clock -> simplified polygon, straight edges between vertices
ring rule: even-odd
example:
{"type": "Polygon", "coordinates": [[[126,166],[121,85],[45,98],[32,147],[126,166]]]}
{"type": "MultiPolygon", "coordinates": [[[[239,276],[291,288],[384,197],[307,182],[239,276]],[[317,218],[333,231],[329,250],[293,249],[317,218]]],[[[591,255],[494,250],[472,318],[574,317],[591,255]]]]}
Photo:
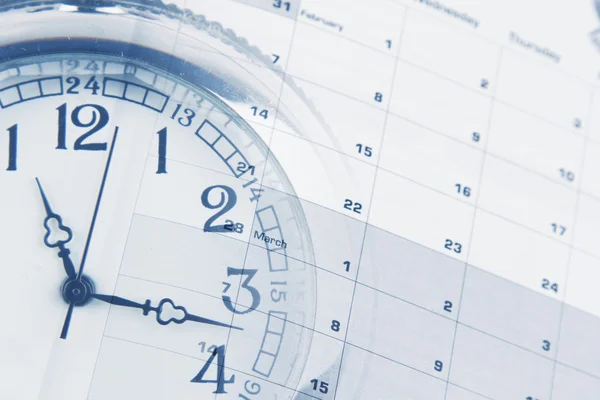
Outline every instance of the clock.
{"type": "Polygon", "coordinates": [[[279,106],[268,82],[282,80],[279,72],[265,63],[266,57],[228,30],[180,8],[155,1],[8,1],[0,5],[0,167],[1,271],[0,298],[6,305],[0,337],[1,397],[25,399],[205,399],[212,398],[277,399],[294,398],[310,350],[316,307],[312,241],[303,210],[285,173],[267,144],[275,115],[300,131],[303,108],[311,108],[299,93],[294,114],[279,106]]]}

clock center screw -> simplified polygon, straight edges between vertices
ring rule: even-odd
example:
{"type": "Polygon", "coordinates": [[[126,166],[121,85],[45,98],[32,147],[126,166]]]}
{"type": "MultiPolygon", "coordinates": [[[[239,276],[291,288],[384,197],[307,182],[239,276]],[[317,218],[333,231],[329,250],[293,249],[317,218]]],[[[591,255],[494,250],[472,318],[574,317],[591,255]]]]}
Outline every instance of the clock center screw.
{"type": "Polygon", "coordinates": [[[83,275],[80,279],[70,278],[64,281],[61,287],[61,294],[66,303],[72,303],[76,306],[82,306],[87,304],[90,300],[94,292],[95,287],[92,280],[87,276],[83,275]]]}

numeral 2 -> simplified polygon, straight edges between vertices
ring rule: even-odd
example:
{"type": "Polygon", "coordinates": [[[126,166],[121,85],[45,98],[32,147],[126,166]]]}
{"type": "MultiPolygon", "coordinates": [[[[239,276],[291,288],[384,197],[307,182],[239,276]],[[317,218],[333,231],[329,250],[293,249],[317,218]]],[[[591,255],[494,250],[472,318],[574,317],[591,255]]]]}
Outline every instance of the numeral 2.
{"type": "Polygon", "coordinates": [[[215,185],[205,189],[201,196],[201,200],[204,207],[211,209],[223,208],[207,220],[204,225],[204,232],[232,232],[223,225],[212,225],[213,222],[233,208],[237,201],[237,196],[234,189],[230,187],[222,185],[215,185]],[[217,204],[210,203],[209,196],[211,191],[216,189],[220,189],[224,192],[220,192],[221,198],[217,204]]]}
{"type": "Polygon", "coordinates": [[[452,311],[453,303],[450,301],[445,301],[444,306],[444,311],[449,312],[451,313],[452,311]]]}

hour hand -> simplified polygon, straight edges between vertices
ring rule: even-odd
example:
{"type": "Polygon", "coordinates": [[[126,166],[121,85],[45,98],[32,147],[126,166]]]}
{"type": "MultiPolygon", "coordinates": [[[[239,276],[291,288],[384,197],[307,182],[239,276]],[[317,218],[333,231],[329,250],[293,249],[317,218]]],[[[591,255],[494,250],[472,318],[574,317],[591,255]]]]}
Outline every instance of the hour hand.
{"type": "Polygon", "coordinates": [[[156,313],[156,321],[162,325],[167,325],[172,322],[177,324],[181,324],[187,321],[190,321],[240,330],[244,328],[238,327],[188,313],[184,307],[175,305],[171,299],[167,298],[162,299],[156,307],[151,306],[151,300],[147,299],[144,304],[136,302],[117,296],[110,295],[94,294],[92,297],[98,300],[114,305],[141,309],[145,317],[152,311],[156,313]]]}
{"type": "Polygon", "coordinates": [[[71,228],[63,224],[62,217],[54,212],[51,207],[48,199],[38,178],[36,180],[42,199],[46,213],[46,217],[43,222],[46,233],[44,236],[44,244],[50,248],[59,248],[58,256],[63,260],[63,264],[65,271],[69,278],[76,278],[76,272],[73,263],[70,257],[70,251],[65,245],[70,242],[73,236],[71,228]],[[66,238],[62,240],[51,240],[52,233],[57,234],[66,234],[66,238]],[[54,232],[54,228],[50,226],[53,221],[55,221],[57,227],[60,232],[54,232]]]}

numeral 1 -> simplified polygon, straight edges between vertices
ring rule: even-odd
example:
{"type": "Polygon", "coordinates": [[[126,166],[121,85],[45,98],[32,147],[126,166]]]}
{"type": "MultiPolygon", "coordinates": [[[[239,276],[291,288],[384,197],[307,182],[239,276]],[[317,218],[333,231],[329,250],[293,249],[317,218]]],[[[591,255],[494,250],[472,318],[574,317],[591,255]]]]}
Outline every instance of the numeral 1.
{"type": "Polygon", "coordinates": [[[166,162],[167,140],[167,129],[166,127],[157,132],[158,137],[159,135],[158,152],[158,165],[157,174],[163,174],[167,173],[166,168],[166,162]]]}
{"type": "Polygon", "coordinates": [[[9,151],[8,166],[7,171],[17,171],[17,147],[18,135],[17,133],[18,125],[16,124],[8,128],[9,136],[9,151]]]}
{"type": "Polygon", "coordinates": [[[57,145],[56,149],[62,149],[67,150],[66,143],[66,122],[67,104],[65,103],[57,108],[58,112],[58,132],[57,145]]]}

